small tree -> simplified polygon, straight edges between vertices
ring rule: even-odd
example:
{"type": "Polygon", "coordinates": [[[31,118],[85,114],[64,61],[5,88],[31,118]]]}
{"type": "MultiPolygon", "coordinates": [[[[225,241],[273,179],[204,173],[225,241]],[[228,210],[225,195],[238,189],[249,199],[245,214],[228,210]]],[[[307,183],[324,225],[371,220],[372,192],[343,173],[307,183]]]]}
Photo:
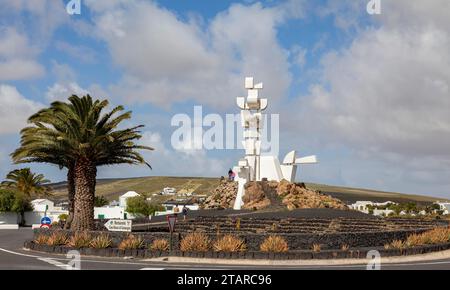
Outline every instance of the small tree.
{"type": "Polygon", "coordinates": [[[95,196],[94,202],[94,206],[97,207],[101,207],[105,206],[109,204],[108,200],[103,196],[95,196]]]}
{"type": "Polygon", "coordinates": [[[11,191],[3,189],[0,189],[0,212],[8,212],[12,211],[12,209],[15,199],[15,194],[11,191]]]}
{"type": "Polygon", "coordinates": [[[11,210],[19,214],[21,218],[21,224],[23,224],[25,220],[24,219],[24,213],[27,211],[32,211],[33,209],[33,207],[30,202],[28,198],[22,194],[16,194],[15,197],[15,199],[11,210]]]}
{"type": "Polygon", "coordinates": [[[139,216],[145,216],[147,217],[152,215],[157,211],[163,210],[163,207],[159,205],[148,202],[145,197],[141,196],[137,196],[135,197],[131,197],[127,199],[127,204],[126,211],[134,215],[139,216]]]}
{"type": "Polygon", "coordinates": [[[27,197],[23,194],[16,192],[10,190],[0,189],[0,212],[14,212],[20,215],[22,224],[24,221],[24,212],[33,210],[33,208],[27,197]]]}

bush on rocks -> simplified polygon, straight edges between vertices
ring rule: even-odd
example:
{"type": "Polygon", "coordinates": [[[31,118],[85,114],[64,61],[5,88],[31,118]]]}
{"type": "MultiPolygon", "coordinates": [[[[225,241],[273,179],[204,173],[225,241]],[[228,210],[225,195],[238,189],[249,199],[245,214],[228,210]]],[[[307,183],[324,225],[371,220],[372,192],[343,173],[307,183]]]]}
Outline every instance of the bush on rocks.
{"type": "Polygon", "coordinates": [[[67,234],[63,233],[65,232],[55,231],[49,236],[47,241],[47,245],[54,246],[62,246],[67,244],[69,240],[67,234]]]}
{"type": "Polygon", "coordinates": [[[288,245],[286,241],[283,237],[277,236],[268,236],[263,242],[260,246],[260,250],[264,252],[272,252],[276,253],[287,252],[289,249],[288,245]]]}
{"type": "Polygon", "coordinates": [[[118,248],[122,250],[133,249],[139,249],[144,247],[144,242],[142,238],[131,234],[121,241],[118,247],[118,248]]]}
{"type": "Polygon", "coordinates": [[[112,246],[112,239],[106,234],[102,234],[93,238],[90,242],[90,247],[97,249],[104,249],[108,248],[112,246]]]}
{"type": "Polygon", "coordinates": [[[244,240],[236,236],[228,234],[220,238],[219,238],[214,242],[213,247],[214,251],[219,252],[243,252],[247,250],[247,248],[244,240]]]}
{"type": "Polygon", "coordinates": [[[41,245],[47,245],[48,241],[48,236],[44,234],[39,234],[39,236],[38,234],[34,240],[34,243],[41,245]]]}
{"type": "Polygon", "coordinates": [[[149,247],[151,250],[156,251],[168,251],[170,247],[169,244],[169,242],[165,239],[155,239],[149,247]]]}
{"type": "Polygon", "coordinates": [[[68,241],[68,246],[79,249],[80,248],[85,248],[90,246],[90,241],[91,243],[92,237],[86,232],[75,232],[75,233],[68,241]]]}
{"type": "Polygon", "coordinates": [[[187,234],[181,241],[180,244],[180,250],[184,252],[205,252],[209,250],[211,242],[207,235],[201,232],[195,232],[187,234]]]}

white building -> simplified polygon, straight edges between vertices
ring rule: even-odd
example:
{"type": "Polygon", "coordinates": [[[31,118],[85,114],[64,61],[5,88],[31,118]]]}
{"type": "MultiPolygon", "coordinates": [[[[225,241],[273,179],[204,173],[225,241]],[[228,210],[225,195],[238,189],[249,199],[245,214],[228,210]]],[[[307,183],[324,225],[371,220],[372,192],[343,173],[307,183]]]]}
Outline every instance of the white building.
{"type": "Polygon", "coordinates": [[[30,202],[33,207],[33,211],[25,212],[24,215],[25,225],[30,226],[36,225],[40,225],[42,218],[46,216],[50,218],[52,222],[59,222],[59,216],[63,214],[68,215],[68,211],[63,209],[62,207],[56,207],[53,201],[46,199],[35,199],[30,202]]]}
{"type": "Polygon", "coordinates": [[[195,211],[199,210],[199,204],[190,202],[185,200],[173,200],[163,203],[162,205],[165,209],[165,211],[156,212],[155,214],[156,216],[173,214],[176,213],[182,213],[183,206],[184,207],[188,208],[187,209],[191,211],[195,211]]]}
{"type": "Polygon", "coordinates": [[[176,195],[177,192],[175,188],[167,187],[165,189],[164,187],[161,193],[163,195],[176,195]]]}
{"type": "MultiPolygon", "coordinates": [[[[398,204],[396,203],[391,201],[387,201],[382,203],[380,203],[369,201],[359,201],[347,206],[351,209],[359,211],[364,213],[369,214],[369,206],[372,207],[382,207],[386,206],[390,204],[398,204]]],[[[390,214],[394,212],[394,211],[387,209],[381,210],[383,209],[373,209],[373,215],[380,216],[387,216],[390,214]]]]}
{"type": "Polygon", "coordinates": [[[437,206],[438,204],[440,208],[440,210],[442,210],[444,215],[448,215],[450,211],[450,203],[448,202],[436,202],[437,206]]]}
{"type": "Polygon", "coordinates": [[[134,191],[128,191],[128,192],[119,197],[119,207],[127,208],[126,207],[127,203],[127,199],[131,197],[134,197],[139,196],[141,195],[134,191]]]}
{"type": "Polygon", "coordinates": [[[128,192],[120,196],[118,202],[111,202],[110,205],[102,207],[94,207],[94,218],[97,219],[132,219],[135,217],[126,211],[127,202],[128,198],[136,197],[141,195],[134,191],[128,191],[128,192]]]}
{"type": "Polygon", "coordinates": [[[124,207],[116,206],[107,206],[103,207],[95,207],[94,210],[94,218],[97,219],[125,219],[129,218],[128,214],[125,212],[125,208],[124,207]]]}

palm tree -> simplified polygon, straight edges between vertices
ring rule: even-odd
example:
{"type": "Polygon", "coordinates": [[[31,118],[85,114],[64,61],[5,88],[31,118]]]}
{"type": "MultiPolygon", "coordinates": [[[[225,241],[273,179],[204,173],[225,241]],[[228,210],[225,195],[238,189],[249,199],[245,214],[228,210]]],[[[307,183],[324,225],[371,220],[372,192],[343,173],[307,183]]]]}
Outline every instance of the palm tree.
{"type": "Polygon", "coordinates": [[[24,195],[26,198],[30,199],[33,197],[41,197],[49,195],[50,188],[44,185],[51,182],[45,178],[43,174],[36,174],[31,172],[30,168],[25,168],[21,169],[14,170],[7,174],[6,180],[1,183],[1,186],[5,188],[24,195]]]}
{"type": "Polygon", "coordinates": [[[75,190],[73,220],[71,228],[77,230],[93,229],[93,207],[94,203],[97,166],[120,164],[136,164],[143,163],[151,167],[136,150],[141,149],[154,150],[150,147],[137,145],[133,142],[141,138],[139,130],[143,125],[121,130],[117,129],[121,122],[132,117],[130,111],[113,118],[114,115],[124,110],[123,106],[118,106],[108,113],[102,115],[102,112],[108,104],[108,101],[93,101],[89,95],[81,98],[74,96],[69,97],[69,103],[57,102],[52,103],[50,108],[42,110],[28,119],[33,125],[22,130],[21,147],[12,154],[14,162],[45,162],[68,168],[68,184],[72,177],[75,190]]]}

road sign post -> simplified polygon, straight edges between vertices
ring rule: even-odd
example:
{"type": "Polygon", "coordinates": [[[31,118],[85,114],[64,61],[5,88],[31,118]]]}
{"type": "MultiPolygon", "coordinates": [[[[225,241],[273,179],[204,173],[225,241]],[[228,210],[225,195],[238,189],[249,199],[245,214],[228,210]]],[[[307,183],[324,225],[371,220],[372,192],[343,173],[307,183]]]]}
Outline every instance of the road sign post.
{"type": "Polygon", "coordinates": [[[112,219],[103,225],[109,230],[107,231],[120,232],[131,232],[132,230],[132,221],[130,220],[124,220],[112,219]]]}
{"type": "Polygon", "coordinates": [[[177,219],[177,215],[175,214],[173,215],[168,215],[167,218],[170,234],[169,249],[171,253],[173,249],[172,243],[173,245],[172,239],[173,241],[173,234],[175,227],[175,226],[177,219]]]}
{"type": "Polygon", "coordinates": [[[41,224],[40,228],[44,228],[49,229],[51,226],[52,221],[51,220],[49,217],[45,216],[41,219],[41,224]]]}

